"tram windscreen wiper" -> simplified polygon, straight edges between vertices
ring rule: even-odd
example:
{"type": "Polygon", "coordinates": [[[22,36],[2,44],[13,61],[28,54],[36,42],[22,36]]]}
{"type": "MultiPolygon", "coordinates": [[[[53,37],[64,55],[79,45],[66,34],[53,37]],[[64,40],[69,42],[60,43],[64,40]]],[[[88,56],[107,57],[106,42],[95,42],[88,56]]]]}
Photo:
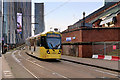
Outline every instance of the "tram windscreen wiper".
{"type": "Polygon", "coordinates": [[[53,49],[53,46],[51,42],[50,44],[53,49]]]}
{"type": "Polygon", "coordinates": [[[55,46],[54,49],[58,48],[60,44],[59,44],[55,46]]]}
{"type": "Polygon", "coordinates": [[[53,51],[55,51],[53,46],[51,42],[50,44],[51,46],[53,51]]]}

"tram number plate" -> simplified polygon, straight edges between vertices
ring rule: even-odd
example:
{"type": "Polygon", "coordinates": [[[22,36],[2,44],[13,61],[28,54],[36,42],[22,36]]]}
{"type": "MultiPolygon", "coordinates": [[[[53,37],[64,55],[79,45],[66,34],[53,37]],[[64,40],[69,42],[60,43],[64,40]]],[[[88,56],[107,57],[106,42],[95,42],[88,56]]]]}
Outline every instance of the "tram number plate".
{"type": "Polygon", "coordinates": [[[57,54],[55,52],[52,54],[57,54]]]}

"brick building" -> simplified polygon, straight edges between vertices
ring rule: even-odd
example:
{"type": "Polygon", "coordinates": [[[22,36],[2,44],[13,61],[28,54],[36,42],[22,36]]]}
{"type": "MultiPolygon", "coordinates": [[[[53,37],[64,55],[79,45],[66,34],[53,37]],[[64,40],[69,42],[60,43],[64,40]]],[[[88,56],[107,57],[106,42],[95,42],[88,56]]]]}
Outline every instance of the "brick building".
{"type": "Polygon", "coordinates": [[[92,44],[94,42],[107,42],[120,41],[120,32],[119,34],[120,30],[120,1],[118,2],[113,2],[108,3],[101,8],[89,15],[85,18],[85,24],[84,26],[82,25],[84,21],[84,19],[80,20],[74,24],[68,27],[68,29],[62,32],[62,41],[63,47],[62,45],[63,50],[63,54],[74,56],[81,57],[92,57],[93,53],[92,44]]]}

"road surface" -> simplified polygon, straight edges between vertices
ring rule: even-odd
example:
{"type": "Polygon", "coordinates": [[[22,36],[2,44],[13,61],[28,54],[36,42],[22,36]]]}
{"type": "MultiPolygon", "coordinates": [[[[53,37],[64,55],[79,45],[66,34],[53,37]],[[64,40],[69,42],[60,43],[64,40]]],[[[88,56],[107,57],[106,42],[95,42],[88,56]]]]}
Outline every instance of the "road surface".
{"type": "MultiPolygon", "coordinates": [[[[61,60],[45,60],[37,59],[26,54],[24,50],[15,50],[17,51],[13,51],[6,54],[4,54],[5,58],[9,65],[11,69],[11,73],[12,72],[14,77],[17,78],[33,78],[37,79],[44,78],[56,78],[54,79],[60,78],[64,79],[69,80],[73,78],[91,78],[89,79],[94,78],[94,79],[97,78],[118,78],[118,73],[116,72],[111,71],[102,69],[89,66],[78,64],[74,63],[61,60]]],[[[3,76],[5,79],[4,73],[3,76]]]]}

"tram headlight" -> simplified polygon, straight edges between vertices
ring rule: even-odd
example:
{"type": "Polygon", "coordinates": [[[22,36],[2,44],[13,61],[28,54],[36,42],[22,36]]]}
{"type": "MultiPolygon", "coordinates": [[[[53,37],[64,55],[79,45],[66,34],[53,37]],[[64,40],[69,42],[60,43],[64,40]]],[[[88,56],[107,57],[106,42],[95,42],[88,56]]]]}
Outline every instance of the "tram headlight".
{"type": "Polygon", "coordinates": [[[47,53],[50,54],[49,50],[47,50],[47,53]]]}
{"type": "Polygon", "coordinates": [[[59,50],[58,54],[60,54],[62,52],[59,50]]]}

